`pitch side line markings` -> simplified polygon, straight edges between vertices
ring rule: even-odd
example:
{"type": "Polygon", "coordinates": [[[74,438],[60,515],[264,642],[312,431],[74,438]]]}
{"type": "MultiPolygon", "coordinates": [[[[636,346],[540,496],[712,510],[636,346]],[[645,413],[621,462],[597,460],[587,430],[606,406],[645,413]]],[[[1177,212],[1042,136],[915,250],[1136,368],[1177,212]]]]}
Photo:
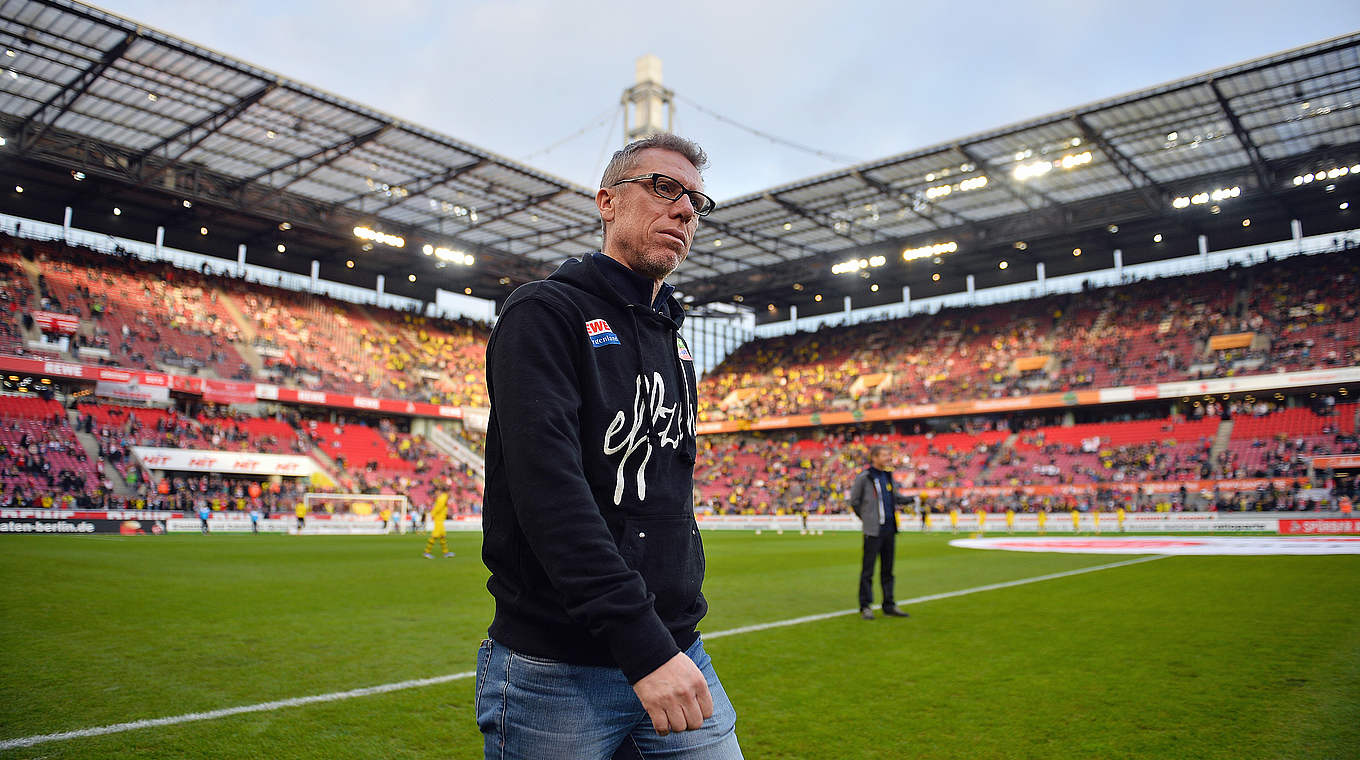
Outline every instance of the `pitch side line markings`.
{"type": "MultiPolygon", "coordinates": [[[[898,602],[899,605],[909,605],[962,596],[980,592],[1001,589],[1072,576],[1162,559],[1170,555],[1152,555],[1128,560],[1010,581],[1003,582],[965,589],[922,596],[898,602]]],[[[722,637],[760,631],[818,621],[859,612],[858,608],[851,609],[747,626],[711,633],[705,633],[701,636],[705,641],[722,637]]]]}
{"type": "MultiPolygon", "coordinates": [[[[23,737],[0,741],[0,751],[71,739],[94,737],[153,727],[174,725],[320,703],[339,701],[440,684],[475,677],[475,670],[434,677],[409,680],[350,690],[201,712],[121,723],[84,729],[23,737]]],[[[916,604],[1051,580],[1162,559],[1167,555],[1152,555],[1129,560],[930,595],[904,600],[900,604],[916,604]]],[[[747,626],[703,634],[703,639],[708,640],[813,622],[858,613],[857,608],[747,626]]]]}

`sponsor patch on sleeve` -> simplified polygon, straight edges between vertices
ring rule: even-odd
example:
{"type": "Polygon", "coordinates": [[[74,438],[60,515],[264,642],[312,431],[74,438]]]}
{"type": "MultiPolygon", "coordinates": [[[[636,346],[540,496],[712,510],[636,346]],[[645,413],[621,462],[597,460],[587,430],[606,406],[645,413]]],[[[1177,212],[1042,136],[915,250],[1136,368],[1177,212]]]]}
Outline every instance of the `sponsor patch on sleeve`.
{"type": "Polygon", "coordinates": [[[693,362],[693,358],[687,347],[683,338],[677,334],[677,349],[679,357],[681,360],[693,362]]]}
{"type": "Polygon", "coordinates": [[[593,347],[598,348],[608,345],[620,345],[622,344],[605,319],[594,319],[586,322],[586,330],[593,347]]]}

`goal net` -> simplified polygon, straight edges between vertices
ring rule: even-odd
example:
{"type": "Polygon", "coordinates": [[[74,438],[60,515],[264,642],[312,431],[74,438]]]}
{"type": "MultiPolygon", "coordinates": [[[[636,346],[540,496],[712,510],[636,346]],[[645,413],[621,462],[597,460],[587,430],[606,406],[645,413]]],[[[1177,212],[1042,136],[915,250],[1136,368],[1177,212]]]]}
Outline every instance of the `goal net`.
{"type": "Polygon", "coordinates": [[[308,512],[302,526],[293,530],[303,533],[336,533],[359,534],[405,533],[409,526],[408,520],[411,513],[409,499],[403,494],[318,493],[312,492],[304,495],[304,504],[308,512]]]}

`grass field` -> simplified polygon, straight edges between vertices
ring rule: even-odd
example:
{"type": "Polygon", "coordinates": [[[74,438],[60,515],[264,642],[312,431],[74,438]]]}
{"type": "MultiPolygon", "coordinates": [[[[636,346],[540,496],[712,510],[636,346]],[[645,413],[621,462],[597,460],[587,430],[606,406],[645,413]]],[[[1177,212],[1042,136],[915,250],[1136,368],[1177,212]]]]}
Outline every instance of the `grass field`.
{"type": "MultiPolygon", "coordinates": [[[[863,621],[852,615],[714,638],[707,647],[739,713],[738,731],[747,758],[1166,758],[1354,758],[1360,756],[1360,556],[1329,557],[1174,557],[920,603],[909,620],[863,621]]],[[[7,647],[0,673],[0,741],[471,671],[491,613],[476,534],[450,536],[455,560],[421,559],[422,537],[306,537],[233,535],[142,537],[0,536],[0,634],[7,647]]],[[[0,752],[0,758],[480,758],[480,738],[473,720],[471,677],[370,696],[50,742],[0,752]]],[[[708,533],[708,632],[852,608],[858,566],[858,535],[708,533]]],[[[897,570],[899,600],[1118,562],[1122,557],[972,551],[948,547],[946,537],[900,536],[897,570]]]]}

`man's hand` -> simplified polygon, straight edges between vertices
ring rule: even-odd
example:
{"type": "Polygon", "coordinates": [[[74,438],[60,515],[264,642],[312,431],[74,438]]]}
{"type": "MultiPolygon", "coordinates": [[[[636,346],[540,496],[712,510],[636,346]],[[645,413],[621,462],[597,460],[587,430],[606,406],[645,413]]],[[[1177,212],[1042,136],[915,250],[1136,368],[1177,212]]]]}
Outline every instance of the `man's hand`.
{"type": "Polygon", "coordinates": [[[675,732],[698,729],[702,726],[703,720],[712,716],[714,712],[712,697],[703,674],[690,658],[681,652],[633,685],[634,690],[651,719],[656,732],[662,736],[675,732]]]}

